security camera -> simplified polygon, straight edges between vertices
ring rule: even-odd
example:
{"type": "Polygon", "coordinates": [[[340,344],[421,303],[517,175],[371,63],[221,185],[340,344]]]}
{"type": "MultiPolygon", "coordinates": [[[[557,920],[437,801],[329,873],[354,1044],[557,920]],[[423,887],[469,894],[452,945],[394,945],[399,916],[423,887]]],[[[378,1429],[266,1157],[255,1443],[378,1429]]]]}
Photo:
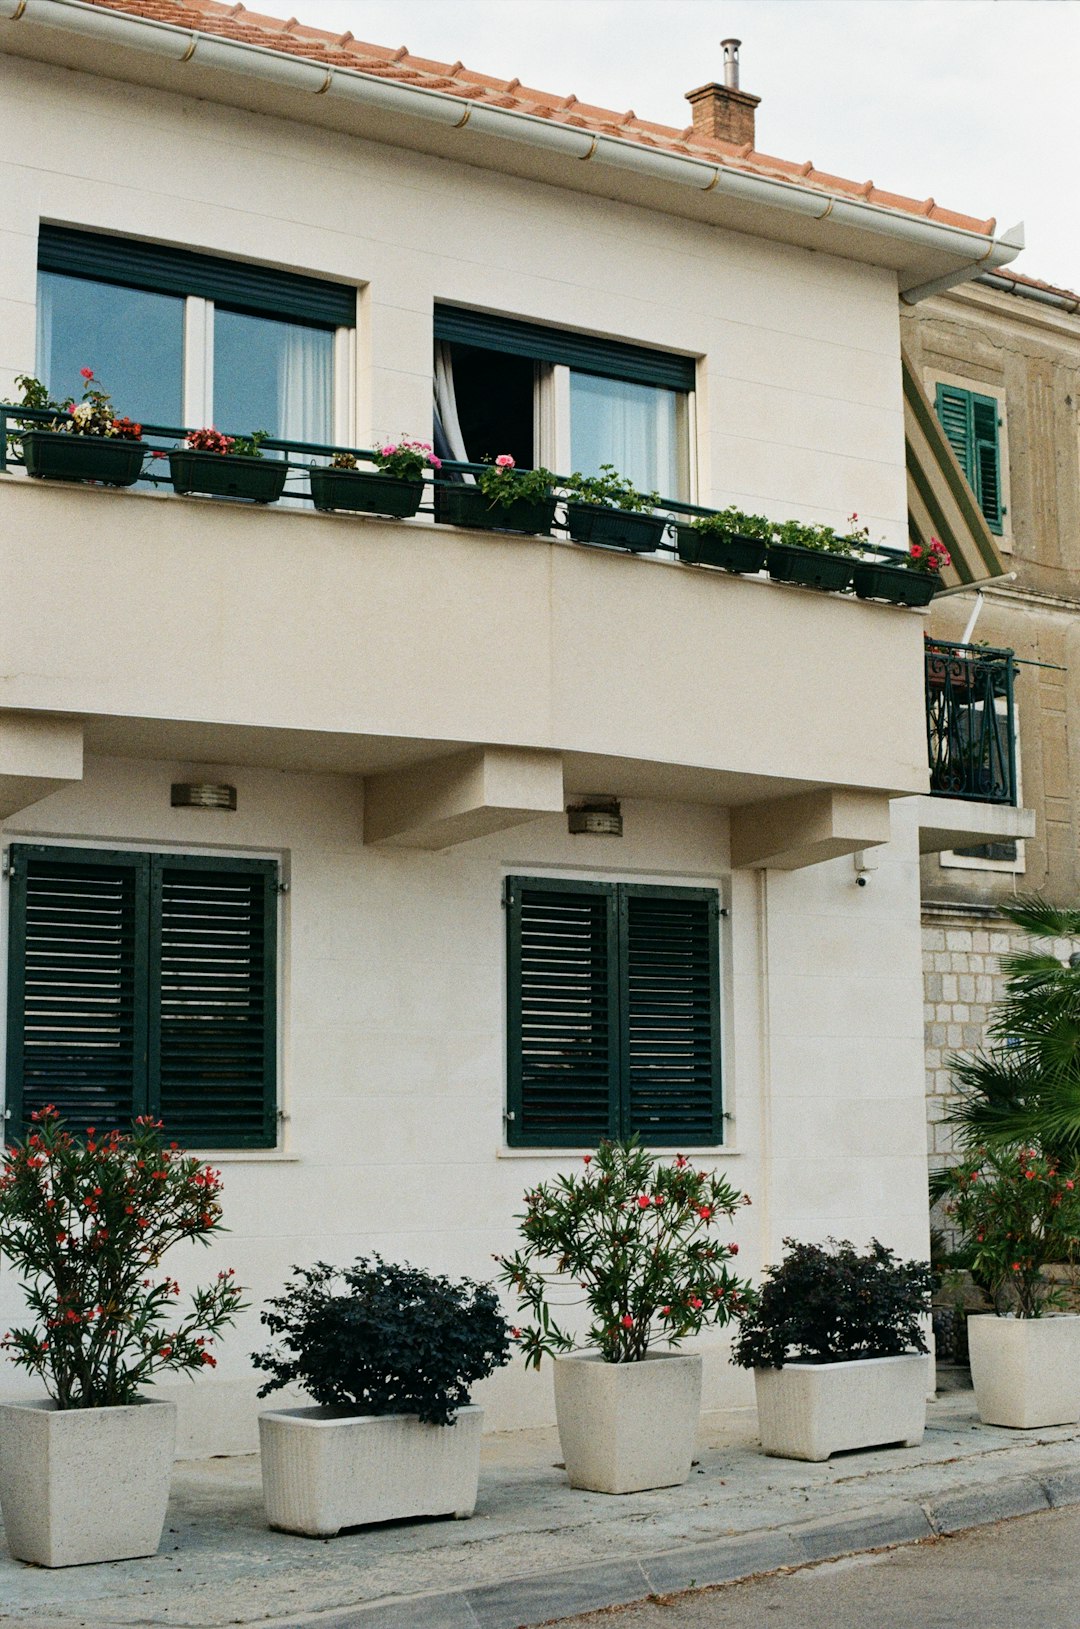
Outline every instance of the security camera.
{"type": "Polygon", "coordinates": [[[866,888],[868,878],[864,875],[859,875],[856,879],[857,886],[861,888],[866,888]]]}

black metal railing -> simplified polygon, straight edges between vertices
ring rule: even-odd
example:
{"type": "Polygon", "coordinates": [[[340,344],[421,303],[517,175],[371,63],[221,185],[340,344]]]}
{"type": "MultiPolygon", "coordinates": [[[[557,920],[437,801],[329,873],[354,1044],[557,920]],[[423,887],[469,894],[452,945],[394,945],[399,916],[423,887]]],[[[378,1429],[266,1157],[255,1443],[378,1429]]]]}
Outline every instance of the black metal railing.
{"type": "Polygon", "coordinates": [[[1014,706],[1015,657],[1011,650],[927,640],[925,648],[925,681],[927,736],[932,794],[971,801],[1011,805],[1017,804],[1016,752],[1014,706]]]}

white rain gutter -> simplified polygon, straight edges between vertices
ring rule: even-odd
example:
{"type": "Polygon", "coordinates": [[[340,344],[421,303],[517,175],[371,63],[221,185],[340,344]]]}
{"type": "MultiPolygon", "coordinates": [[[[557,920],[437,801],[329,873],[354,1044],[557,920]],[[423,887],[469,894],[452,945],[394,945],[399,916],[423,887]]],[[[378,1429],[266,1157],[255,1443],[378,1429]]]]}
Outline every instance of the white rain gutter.
{"type": "Polygon", "coordinates": [[[289,90],[357,104],[379,111],[427,120],[439,125],[530,145],[570,159],[625,170],[653,180],[721,194],[741,204],[759,205],[964,257],[963,267],[937,280],[900,291],[908,304],[1012,261],[1024,246],[1022,225],[995,239],[859,200],[839,198],[793,182],[755,175],[705,160],[651,149],[625,139],[592,133],[512,109],[501,108],[434,90],[395,82],[347,68],[332,67],[265,47],[99,7],[84,0],[0,0],[0,18],[86,35],[115,46],[136,49],[177,62],[253,77],[289,90]]]}

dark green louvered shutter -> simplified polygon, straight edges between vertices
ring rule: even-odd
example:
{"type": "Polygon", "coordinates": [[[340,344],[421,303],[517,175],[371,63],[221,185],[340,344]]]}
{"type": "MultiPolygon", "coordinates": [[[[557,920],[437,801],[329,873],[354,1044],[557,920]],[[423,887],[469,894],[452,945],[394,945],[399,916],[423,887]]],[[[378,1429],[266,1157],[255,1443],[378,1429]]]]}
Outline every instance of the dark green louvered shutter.
{"type": "Polygon", "coordinates": [[[622,985],[623,1125],[652,1144],[711,1143],[721,1141],[720,1086],[718,900],[714,891],[672,890],[624,885],[619,891],[622,985]]]}
{"type": "Polygon", "coordinates": [[[276,1137],[274,1092],[276,1039],[275,984],[276,866],[270,862],[221,860],[153,855],[151,859],[151,965],[159,971],[150,986],[150,1068],[151,1110],[163,1120],[170,1135],[185,1146],[216,1148],[273,1146],[276,1137]]]}
{"type": "Polygon", "coordinates": [[[617,1133],[619,1063],[618,1054],[618,963],[613,887],[509,877],[505,894],[508,928],[508,1141],[515,1146],[588,1146],[617,1133]]]}
{"type": "Polygon", "coordinates": [[[146,1060],[146,996],[147,946],[146,873],[140,857],[98,851],[12,845],[10,881],[7,1084],[8,1136],[22,1136],[32,1112],[51,1102],[75,1127],[124,1128],[142,1108],[146,1060]]]}
{"type": "Polygon", "coordinates": [[[1000,536],[1004,512],[1001,500],[1000,446],[998,430],[998,404],[996,400],[955,386],[937,383],[935,405],[938,418],[991,531],[1000,536]]]}

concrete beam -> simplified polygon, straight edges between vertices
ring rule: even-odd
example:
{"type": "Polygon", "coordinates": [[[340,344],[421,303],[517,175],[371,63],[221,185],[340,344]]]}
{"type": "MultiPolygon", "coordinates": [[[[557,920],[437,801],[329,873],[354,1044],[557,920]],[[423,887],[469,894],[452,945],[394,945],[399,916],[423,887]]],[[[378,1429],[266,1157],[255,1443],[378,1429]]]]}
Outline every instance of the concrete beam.
{"type": "Polygon", "coordinates": [[[929,795],[911,798],[919,828],[920,853],[934,853],[959,847],[966,848],[992,842],[1003,842],[1034,837],[1036,829],[1036,810],[1003,805],[989,804],[929,795]]]}
{"type": "Polygon", "coordinates": [[[790,798],[773,800],[734,808],[731,814],[731,861],[733,868],[751,867],[790,870],[812,865],[889,842],[890,834],[889,799],[883,794],[853,790],[828,788],[790,798]]]}
{"type": "Polygon", "coordinates": [[[81,723],[30,714],[0,711],[0,819],[5,819],[62,788],[81,781],[83,774],[83,733],[81,723]]]}
{"type": "Polygon", "coordinates": [[[436,850],[565,810],[561,754],[538,750],[493,747],[474,750],[365,779],[364,842],[436,850]]]}

